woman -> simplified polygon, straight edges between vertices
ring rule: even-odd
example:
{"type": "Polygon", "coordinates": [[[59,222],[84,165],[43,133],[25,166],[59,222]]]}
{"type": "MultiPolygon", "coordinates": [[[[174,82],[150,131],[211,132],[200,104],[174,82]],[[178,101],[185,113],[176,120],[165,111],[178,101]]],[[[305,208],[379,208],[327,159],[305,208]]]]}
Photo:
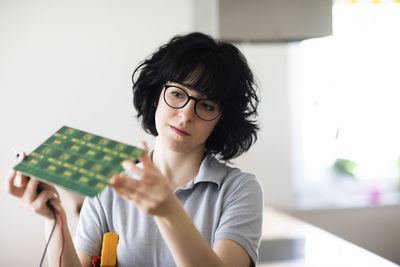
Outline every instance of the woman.
{"type": "MultiPolygon", "coordinates": [[[[248,266],[257,263],[262,223],[262,189],[257,179],[252,175],[230,167],[215,158],[219,157],[225,163],[248,150],[255,141],[258,128],[254,120],[258,103],[253,76],[243,55],[231,44],[216,41],[200,32],[173,38],[136,68],[133,75],[134,104],[145,131],[155,136],[154,149],[141,157],[138,165],[128,161],[123,162],[125,172],[111,178],[110,185],[97,196],[84,201],[74,243],[66,225],[65,213],[55,188],[11,171],[7,185],[8,192],[24,201],[27,206],[46,218],[46,232],[48,236],[55,219],[46,201],[60,211],[64,223],[57,222],[57,228],[63,227],[65,238],[63,257],[63,266],[90,266],[92,256],[100,256],[103,233],[114,232],[118,234],[117,260],[119,266],[248,266]],[[14,186],[14,179],[19,176],[23,182],[20,187],[14,186]],[[38,185],[42,190],[38,194],[38,185]]],[[[48,252],[51,266],[57,266],[61,242],[61,231],[55,231],[48,252]]],[[[147,149],[144,142],[141,147],[147,149]]]]}

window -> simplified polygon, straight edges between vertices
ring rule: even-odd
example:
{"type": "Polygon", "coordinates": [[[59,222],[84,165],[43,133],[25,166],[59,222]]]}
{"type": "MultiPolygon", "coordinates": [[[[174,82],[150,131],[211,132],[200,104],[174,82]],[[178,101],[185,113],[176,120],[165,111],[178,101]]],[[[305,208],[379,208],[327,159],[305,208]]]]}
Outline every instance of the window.
{"type": "Polygon", "coordinates": [[[333,36],[303,41],[300,45],[303,83],[303,138],[306,184],[302,190],[302,195],[324,197],[328,203],[375,203],[398,200],[400,172],[400,6],[399,1],[335,1],[333,8],[333,36]]]}

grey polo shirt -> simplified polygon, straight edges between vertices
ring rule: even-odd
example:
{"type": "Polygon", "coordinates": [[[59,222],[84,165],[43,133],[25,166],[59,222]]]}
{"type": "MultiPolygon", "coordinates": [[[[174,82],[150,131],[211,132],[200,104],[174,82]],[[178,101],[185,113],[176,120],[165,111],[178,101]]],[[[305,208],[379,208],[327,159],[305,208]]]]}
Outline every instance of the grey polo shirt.
{"type": "MultiPolygon", "coordinates": [[[[231,239],[246,250],[254,263],[258,261],[258,248],[260,243],[262,227],[263,199],[262,187],[254,175],[240,171],[239,169],[226,166],[211,156],[206,156],[202,163],[197,176],[187,184],[177,189],[174,193],[179,199],[195,225],[210,246],[220,239],[231,239]]],[[[172,256],[162,237],[152,216],[146,215],[132,204],[119,196],[108,187],[94,198],[86,198],[83,206],[74,241],[76,249],[92,256],[100,256],[103,233],[114,232],[119,235],[119,242],[117,248],[117,258],[118,266],[176,266],[172,256]]]]}

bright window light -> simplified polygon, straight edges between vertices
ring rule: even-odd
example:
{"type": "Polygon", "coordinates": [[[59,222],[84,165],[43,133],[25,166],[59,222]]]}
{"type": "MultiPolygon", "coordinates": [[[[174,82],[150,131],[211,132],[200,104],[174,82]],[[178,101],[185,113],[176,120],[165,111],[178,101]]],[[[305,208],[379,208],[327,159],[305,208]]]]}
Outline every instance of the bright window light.
{"type": "Polygon", "coordinates": [[[316,182],[323,180],[330,169],[332,179],[353,180],[352,184],[373,185],[380,191],[397,191],[400,177],[400,21],[400,4],[394,1],[376,4],[371,1],[336,1],[333,7],[333,36],[303,41],[299,46],[302,54],[303,104],[303,138],[306,179],[316,182]],[[336,160],[337,165],[333,166],[336,160]]]}

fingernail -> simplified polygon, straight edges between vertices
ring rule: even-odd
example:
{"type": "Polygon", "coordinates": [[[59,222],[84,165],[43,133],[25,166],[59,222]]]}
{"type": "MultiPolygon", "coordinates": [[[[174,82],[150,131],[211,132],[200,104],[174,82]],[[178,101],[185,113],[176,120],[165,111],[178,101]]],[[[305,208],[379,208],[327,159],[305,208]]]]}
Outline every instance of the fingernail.
{"type": "Polygon", "coordinates": [[[129,160],[125,160],[122,162],[122,166],[125,168],[127,168],[131,166],[131,162],[129,160]]]}
{"type": "Polygon", "coordinates": [[[116,179],[114,175],[112,178],[111,176],[111,180],[110,178],[109,182],[111,185],[115,184],[115,179],[116,179]]]}

